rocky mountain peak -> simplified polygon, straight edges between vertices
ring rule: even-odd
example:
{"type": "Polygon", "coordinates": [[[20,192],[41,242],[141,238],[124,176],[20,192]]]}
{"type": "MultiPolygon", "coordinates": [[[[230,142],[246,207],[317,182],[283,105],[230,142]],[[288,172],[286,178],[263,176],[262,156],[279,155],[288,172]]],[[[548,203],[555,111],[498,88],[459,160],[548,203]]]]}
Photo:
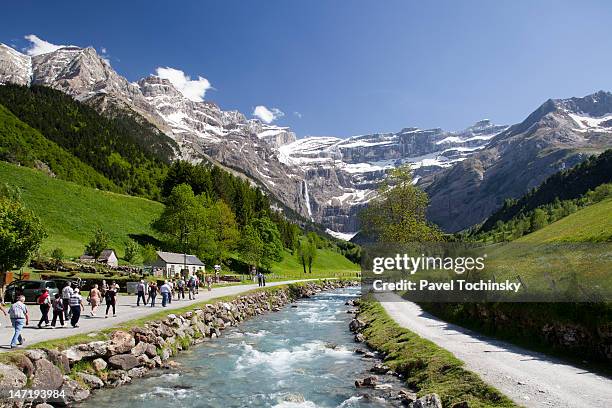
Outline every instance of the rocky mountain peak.
{"type": "Polygon", "coordinates": [[[31,81],[32,71],[32,64],[31,57],[21,53],[2,43],[0,43],[0,84],[5,83],[15,83],[21,85],[29,85],[31,81]]]}

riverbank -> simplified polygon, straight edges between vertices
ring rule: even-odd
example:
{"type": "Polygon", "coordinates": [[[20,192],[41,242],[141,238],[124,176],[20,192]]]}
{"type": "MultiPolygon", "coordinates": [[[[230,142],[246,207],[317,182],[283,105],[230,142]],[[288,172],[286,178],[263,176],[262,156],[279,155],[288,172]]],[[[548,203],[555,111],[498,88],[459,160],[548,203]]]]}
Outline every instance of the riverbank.
{"type": "MultiPolygon", "coordinates": [[[[318,291],[334,289],[356,284],[349,281],[332,280],[284,285],[257,290],[231,298],[217,299],[213,302],[179,309],[170,314],[162,312],[164,316],[154,316],[130,322],[122,329],[106,333],[98,333],[87,341],[82,340],[74,345],[61,344],[56,346],[6,353],[3,357],[4,363],[0,365],[0,390],[4,391],[0,408],[11,408],[20,406],[17,400],[9,400],[11,390],[56,390],[55,394],[45,400],[55,405],[66,405],[86,399],[94,389],[120,386],[145,375],[148,371],[163,367],[172,368],[175,364],[169,359],[192,346],[218,337],[224,329],[254,316],[277,310],[295,299],[311,296],[318,291]]],[[[42,402],[42,397],[34,402],[42,402]]]]}
{"type": "Polygon", "coordinates": [[[479,376],[464,368],[464,363],[456,358],[449,352],[408,330],[401,327],[391,318],[380,304],[371,297],[366,297],[360,302],[358,317],[351,327],[357,332],[356,339],[364,341],[369,347],[382,353],[385,365],[402,376],[409,388],[419,397],[435,394],[439,396],[442,406],[447,407],[515,407],[514,403],[500,392],[483,381],[479,376]]]}

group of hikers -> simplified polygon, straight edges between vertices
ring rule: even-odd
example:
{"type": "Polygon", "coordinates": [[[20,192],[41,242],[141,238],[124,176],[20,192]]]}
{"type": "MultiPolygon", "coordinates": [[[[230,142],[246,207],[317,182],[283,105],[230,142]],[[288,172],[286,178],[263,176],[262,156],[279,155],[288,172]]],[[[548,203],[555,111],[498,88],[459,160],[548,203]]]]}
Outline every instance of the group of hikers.
{"type": "MultiPolygon", "coordinates": [[[[158,287],[157,282],[146,282],[142,280],[138,283],[136,288],[137,300],[136,305],[140,306],[141,299],[144,306],[150,305],[150,307],[155,307],[155,301],[158,294],[162,296],[161,303],[162,307],[165,307],[172,302],[172,298],[176,295],[176,300],[185,299],[185,292],[188,292],[188,300],[194,300],[199,291],[200,281],[198,275],[192,275],[185,279],[182,277],[175,279],[165,280],[163,284],[158,287]]],[[[209,291],[212,287],[212,277],[207,275],[204,280],[209,291]]]]}
{"type": "MultiPolygon", "coordinates": [[[[42,293],[37,297],[36,302],[40,307],[41,317],[37,325],[39,329],[44,327],[55,328],[58,321],[61,327],[65,327],[65,322],[69,321],[73,328],[79,327],[78,323],[82,314],[85,310],[84,300],[77,283],[69,283],[52,297],[47,288],[43,289],[42,293]],[[49,312],[52,312],[52,320],[49,319],[49,312]]],[[[189,300],[195,300],[201,280],[195,275],[191,275],[186,279],[182,278],[166,280],[158,287],[156,282],[148,282],[141,280],[137,285],[137,299],[136,306],[140,306],[141,299],[144,306],[155,307],[155,301],[158,294],[162,296],[161,305],[165,307],[172,302],[172,298],[176,295],[176,300],[184,299],[187,291],[189,300]]],[[[116,312],[117,296],[120,286],[113,280],[109,285],[104,279],[100,285],[94,283],[86,300],[91,307],[90,314],[94,318],[98,309],[104,301],[106,307],[105,318],[109,318],[109,313],[112,309],[113,318],[117,316],[116,312]]],[[[0,304],[0,312],[10,318],[14,332],[10,345],[12,349],[22,345],[26,342],[21,330],[29,324],[30,314],[25,302],[25,295],[19,295],[8,311],[0,304]]],[[[205,284],[210,292],[212,286],[212,276],[205,277],[205,284]]]]}

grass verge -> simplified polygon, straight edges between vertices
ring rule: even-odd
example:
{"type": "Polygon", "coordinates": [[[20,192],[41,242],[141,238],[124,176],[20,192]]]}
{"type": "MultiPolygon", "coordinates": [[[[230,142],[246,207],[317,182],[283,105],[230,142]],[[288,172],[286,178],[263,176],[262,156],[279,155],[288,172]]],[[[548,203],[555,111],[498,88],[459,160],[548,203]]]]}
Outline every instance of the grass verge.
{"type": "Polygon", "coordinates": [[[431,393],[436,393],[440,396],[443,406],[449,406],[462,402],[467,402],[470,407],[516,407],[514,403],[495,388],[487,384],[476,374],[463,368],[463,362],[456,358],[449,352],[439,347],[432,342],[424,339],[410,331],[401,327],[389,316],[381,305],[371,298],[364,298],[360,306],[360,317],[367,325],[363,333],[369,346],[384,353],[386,357],[384,362],[392,369],[403,375],[408,386],[417,391],[419,396],[431,393]]]}

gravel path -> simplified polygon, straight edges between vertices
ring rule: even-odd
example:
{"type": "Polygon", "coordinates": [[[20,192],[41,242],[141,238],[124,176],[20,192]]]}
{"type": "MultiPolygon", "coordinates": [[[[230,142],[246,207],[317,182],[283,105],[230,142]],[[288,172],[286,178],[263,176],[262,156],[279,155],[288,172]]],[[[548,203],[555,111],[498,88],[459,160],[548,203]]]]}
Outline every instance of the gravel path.
{"type": "Polygon", "coordinates": [[[441,320],[424,311],[416,304],[403,300],[397,294],[378,294],[378,299],[389,315],[401,326],[433,342],[452,353],[458,358],[465,362],[467,369],[479,374],[483,380],[497,388],[518,404],[529,407],[610,407],[612,403],[612,380],[588,371],[567,364],[567,363],[543,354],[526,350],[503,341],[495,340],[441,320]]]}
{"type": "MultiPolygon", "coordinates": [[[[112,310],[109,318],[104,318],[105,305],[100,306],[95,317],[88,316],[91,309],[88,305],[82,315],[77,328],[72,328],[68,322],[63,329],[58,323],[56,329],[44,328],[40,329],[36,327],[41,315],[37,304],[27,304],[31,316],[30,325],[25,328],[22,333],[25,337],[27,346],[43,341],[52,340],[77,334],[93,332],[114,326],[120,323],[144,317],[162,310],[161,303],[161,295],[157,296],[155,308],[144,306],[136,307],[136,296],[117,296],[117,317],[112,317],[112,310]]],[[[257,284],[216,287],[209,291],[201,288],[195,300],[173,300],[164,310],[170,311],[178,308],[219,297],[235,295],[257,288],[257,284]]],[[[0,353],[10,350],[9,344],[13,334],[13,330],[9,319],[0,313],[0,353]]],[[[266,286],[274,286],[315,279],[270,282],[266,286]]],[[[50,313],[50,320],[53,315],[50,313]]]]}

